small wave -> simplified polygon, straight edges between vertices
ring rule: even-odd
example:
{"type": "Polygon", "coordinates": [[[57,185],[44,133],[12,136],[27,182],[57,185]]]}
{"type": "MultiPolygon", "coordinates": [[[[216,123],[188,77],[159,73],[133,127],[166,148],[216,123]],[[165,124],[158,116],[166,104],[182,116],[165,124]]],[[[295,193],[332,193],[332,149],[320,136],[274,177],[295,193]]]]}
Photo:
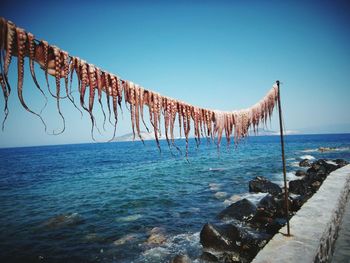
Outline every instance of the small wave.
{"type": "MultiPolygon", "coordinates": [[[[286,174],[287,182],[294,180],[296,180],[301,179],[301,178],[295,175],[295,172],[287,172],[286,174]]],[[[272,181],[277,184],[281,187],[285,187],[284,186],[283,174],[277,174],[276,173],[275,178],[279,178],[281,179],[277,180],[272,181]]]]}
{"type": "Polygon", "coordinates": [[[225,192],[217,192],[213,195],[218,199],[222,199],[226,197],[227,195],[227,193],[225,192]]]}
{"type": "Polygon", "coordinates": [[[300,159],[315,160],[315,157],[311,155],[304,155],[300,156],[300,159]]]}
{"type": "Polygon", "coordinates": [[[124,217],[120,217],[115,220],[118,222],[130,222],[135,221],[143,217],[142,216],[141,214],[135,214],[133,215],[126,216],[124,217]]]}
{"type": "Polygon", "coordinates": [[[126,243],[128,243],[136,241],[138,237],[138,235],[134,234],[128,234],[114,241],[113,244],[117,246],[124,245],[126,243]]]}
{"type": "Polygon", "coordinates": [[[300,151],[304,153],[309,153],[316,152],[319,150],[317,149],[307,149],[300,151]]]}
{"type": "Polygon", "coordinates": [[[201,250],[199,232],[194,233],[184,233],[169,237],[165,242],[158,246],[147,248],[140,256],[136,262],[168,262],[174,256],[180,254],[187,254],[192,258],[196,258],[200,256],[201,250]]]}
{"type": "Polygon", "coordinates": [[[237,201],[241,199],[241,196],[239,195],[232,195],[229,199],[225,199],[225,201],[223,202],[225,206],[228,206],[237,201]]]}
{"type": "Polygon", "coordinates": [[[242,199],[245,198],[252,202],[252,203],[256,204],[263,198],[268,194],[266,193],[244,193],[246,194],[242,195],[242,199]]]}
{"type": "Polygon", "coordinates": [[[209,187],[211,191],[218,191],[220,188],[221,184],[215,183],[211,183],[210,182],[209,187]]]}
{"type": "Polygon", "coordinates": [[[201,209],[200,208],[192,207],[188,209],[190,210],[189,211],[194,213],[199,212],[200,212],[201,209]]]}
{"type": "Polygon", "coordinates": [[[225,206],[228,206],[242,199],[247,199],[253,203],[255,204],[259,203],[261,199],[265,197],[268,194],[266,193],[245,193],[241,195],[234,195],[227,199],[223,202],[225,206]]]}
{"type": "Polygon", "coordinates": [[[329,161],[325,161],[329,164],[336,165],[337,167],[337,163],[336,163],[332,161],[328,160],[329,161]]]}
{"type": "Polygon", "coordinates": [[[295,167],[299,167],[299,162],[294,162],[290,163],[290,166],[295,167]]]}
{"type": "Polygon", "coordinates": [[[83,220],[79,213],[69,213],[67,214],[61,214],[53,217],[49,219],[42,224],[43,227],[54,228],[58,228],[62,227],[75,225],[81,223],[83,220]]]}

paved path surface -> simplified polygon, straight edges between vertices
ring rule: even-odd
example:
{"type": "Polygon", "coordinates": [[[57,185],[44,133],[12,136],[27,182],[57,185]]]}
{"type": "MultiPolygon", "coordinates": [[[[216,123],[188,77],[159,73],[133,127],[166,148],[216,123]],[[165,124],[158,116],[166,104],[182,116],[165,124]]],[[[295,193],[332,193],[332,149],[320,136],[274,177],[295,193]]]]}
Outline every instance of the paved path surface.
{"type": "Polygon", "coordinates": [[[338,238],[335,244],[335,251],[333,257],[332,263],[350,263],[350,198],[347,203],[346,209],[344,215],[338,238]]]}

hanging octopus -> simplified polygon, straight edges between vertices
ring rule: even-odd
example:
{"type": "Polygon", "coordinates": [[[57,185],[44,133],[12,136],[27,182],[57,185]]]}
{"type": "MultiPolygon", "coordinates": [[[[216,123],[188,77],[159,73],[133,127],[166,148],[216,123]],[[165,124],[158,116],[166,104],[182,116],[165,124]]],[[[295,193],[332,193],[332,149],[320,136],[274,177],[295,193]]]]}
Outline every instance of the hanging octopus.
{"type": "Polygon", "coordinates": [[[206,137],[208,141],[216,139],[218,149],[224,133],[229,147],[233,135],[235,146],[243,138],[249,135],[250,127],[256,134],[261,123],[266,125],[269,120],[277,103],[278,95],[278,83],[276,83],[263,99],[248,109],[227,112],[196,107],[187,103],[155,93],[131,82],[120,78],[81,59],[70,55],[66,52],[44,40],[39,41],[35,39],[34,35],[18,27],[10,21],[0,17],[0,84],[4,98],[4,116],[2,129],[9,114],[8,99],[11,93],[11,88],[8,78],[9,69],[13,57],[17,56],[17,91],[19,100],[24,109],[38,117],[43,124],[46,132],[46,125],[40,114],[46,106],[48,98],[38,82],[35,69],[36,62],[44,72],[48,92],[56,99],[56,106],[63,123],[61,131],[52,134],[59,134],[65,131],[65,119],[61,109],[61,100],[66,98],[82,113],[79,107],[75,103],[72,93],[72,84],[74,75],[77,75],[78,89],[80,100],[80,107],[89,113],[91,121],[91,135],[94,141],[94,126],[99,132],[93,113],[96,89],[97,91],[97,99],[103,114],[103,126],[104,130],[107,118],[104,108],[102,98],[104,92],[108,111],[108,120],[114,127],[112,141],[115,137],[118,118],[118,105],[122,113],[122,100],[130,111],[133,137],[138,136],[142,141],[140,124],[141,120],[145,128],[149,131],[145,121],[144,106],[148,107],[150,124],[152,125],[157,145],[160,151],[161,123],[163,118],[165,137],[169,147],[174,146],[180,151],[175,144],[174,127],[177,118],[180,137],[184,135],[186,143],[186,159],[188,155],[189,141],[191,129],[191,122],[193,122],[193,133],[198,147],[200,143],[201,137],[206,137]],[[45,105],[38,114],[27,106],[23,96],[24,81],[25,57],[29,57],[29,69],[35,86],[45,98],[45,105]],[[52,91],[49,84],[49,76],[55,77],[56,91],[52,91]],[[61,95],[61,78],[64,82],[65,94],[61,95]],[[88,88],[88,98],[88,104],[85,103],[85,96],[88,88]],[[114,124],[111,120],[112,110],[114,117],[114,124]]]}

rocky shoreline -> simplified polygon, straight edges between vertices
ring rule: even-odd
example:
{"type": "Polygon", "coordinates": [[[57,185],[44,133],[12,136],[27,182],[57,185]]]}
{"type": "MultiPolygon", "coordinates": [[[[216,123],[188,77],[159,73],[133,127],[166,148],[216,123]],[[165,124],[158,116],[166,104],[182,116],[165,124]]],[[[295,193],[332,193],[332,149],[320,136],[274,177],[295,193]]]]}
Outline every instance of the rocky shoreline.
{"type": "MultiPolygon", "coordinates": [[[[268,194],[256,205],[247,199],[240,200],[232,204],[220,212],[212,221],[205,224],[200,233],[200,241],[203,247],[203,252],[201,256],[201,261],[207,262],[244,263],[252,261],[257,254],[268,242],[286,223],[286,217],[284,209],[284,189],[263,177],[256,177],[249,182],[249,192],[256,193],[264,193],[268,194]]],[[[299,162],[300,169],[296,171],[295,175],[301,178],[289,182],[289,212],[288,217],[291,218],[312,195],[318,190],[322,183],[331,172],[348,164],[348,162],[342,159],[331,160],[320,159],[310,163],[310,160],[305,159],[299,162]]],[[[186,256],[178,255],[170,262],[190,262],[186,256]]]]}

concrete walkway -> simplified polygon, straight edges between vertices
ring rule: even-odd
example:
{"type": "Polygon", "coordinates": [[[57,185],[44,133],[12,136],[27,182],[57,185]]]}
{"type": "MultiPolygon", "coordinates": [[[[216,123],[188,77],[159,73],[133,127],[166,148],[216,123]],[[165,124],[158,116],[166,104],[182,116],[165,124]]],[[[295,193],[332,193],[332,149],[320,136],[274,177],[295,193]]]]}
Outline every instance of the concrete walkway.
{"type": "Polygon", "coordinates": [[[350,190],[350,164],[331,173],[323,183],[319,189],[302,207],[293,217],[290,221],[291,232],[292,236],[288,237],[282,234],[287,232],[285,227],[280,230],[258,254],[252,263],[292,262],[298,263],[303,262],[328,262],[332,257],[335,242],[347,202],[350,190]]]}

